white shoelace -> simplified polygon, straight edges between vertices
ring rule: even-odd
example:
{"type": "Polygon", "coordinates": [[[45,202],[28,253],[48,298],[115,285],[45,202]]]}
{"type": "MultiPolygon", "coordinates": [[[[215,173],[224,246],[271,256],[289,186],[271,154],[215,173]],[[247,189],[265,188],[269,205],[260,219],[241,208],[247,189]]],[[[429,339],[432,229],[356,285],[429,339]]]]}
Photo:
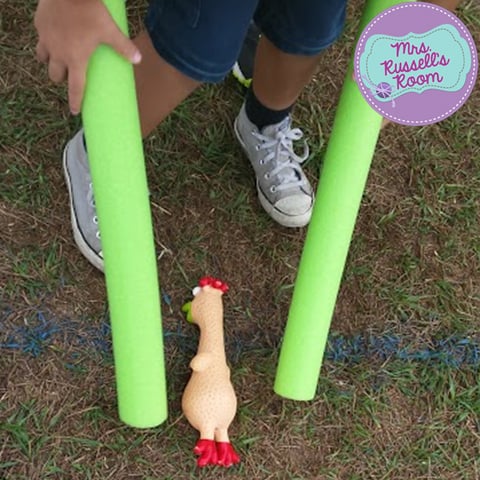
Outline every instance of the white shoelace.
{"type": "Polygon", "coordinates": [[[275,149],[267,154],[260,162],[262,164],[273,161],[275,166],[269,173],[267,179],[271,176],[278,175],[279,183],[275,188],[277,190],[284,190],[303,186],[307,183],[301,173],[302,171],[300,165],[309,157],[309,149],[305,140],[303,140],[304,151],[301,156],[297,155],[293,150],[293,142],[302,139],[303,133],[301,129],[297,128],[292,129],[285,128],[277,131],[274,138],[255,132],[251,132],[255,137],[262,142],[256,146],[257,150],[275,149]]]}

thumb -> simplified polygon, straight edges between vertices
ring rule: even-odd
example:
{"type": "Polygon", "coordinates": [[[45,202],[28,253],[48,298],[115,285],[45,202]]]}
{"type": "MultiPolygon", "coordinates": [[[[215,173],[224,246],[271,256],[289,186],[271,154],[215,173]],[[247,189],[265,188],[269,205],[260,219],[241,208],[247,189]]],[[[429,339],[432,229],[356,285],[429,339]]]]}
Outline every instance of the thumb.
{"type": "Polygon", "coordinates": [[[122,33],[120,29],[115,25],[115,30],[111,32],[110,38],[107,42],[112,48],[125,58],[131,63],[136,64],[140,63],[142,57],[141,53],[133,41],[122,33]]]}

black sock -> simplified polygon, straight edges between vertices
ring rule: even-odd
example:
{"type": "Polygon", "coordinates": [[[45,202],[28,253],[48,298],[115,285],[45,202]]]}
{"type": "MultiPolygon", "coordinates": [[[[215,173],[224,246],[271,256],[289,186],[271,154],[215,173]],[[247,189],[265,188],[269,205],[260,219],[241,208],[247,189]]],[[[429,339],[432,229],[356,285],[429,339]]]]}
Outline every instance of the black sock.
{"type": "Polygon", "coordinates": [[[245,106],[248,119],[257,126],[260,131],[266,126],[276,124],[280,122],[289,115],[292,110],[293,105],[281,110],[273,110],[263,105],[258,99],[253,91],[253,88],[249,88],[246,97],[246,104],[245,106]]]}

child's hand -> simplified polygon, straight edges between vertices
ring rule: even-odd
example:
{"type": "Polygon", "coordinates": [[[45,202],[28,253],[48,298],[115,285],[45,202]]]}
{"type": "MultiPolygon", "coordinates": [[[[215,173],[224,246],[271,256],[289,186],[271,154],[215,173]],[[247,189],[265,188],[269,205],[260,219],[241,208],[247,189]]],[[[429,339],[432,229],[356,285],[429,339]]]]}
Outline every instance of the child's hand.
{"type": "Polygon", "coordinates": [[[101,0],[39,0],[34,22],[39,36],[36,51],[38,60],[48,63],[49,78],[57,84],[68,78],[69,102],[71,112],[76,115],[80,112],[84,91],[88,61],[91,55],[100,43],[111,45],[120,54],[133,63],[138,63],[141,59],[141,55],[133,42],[120,31],[101,0]]]}

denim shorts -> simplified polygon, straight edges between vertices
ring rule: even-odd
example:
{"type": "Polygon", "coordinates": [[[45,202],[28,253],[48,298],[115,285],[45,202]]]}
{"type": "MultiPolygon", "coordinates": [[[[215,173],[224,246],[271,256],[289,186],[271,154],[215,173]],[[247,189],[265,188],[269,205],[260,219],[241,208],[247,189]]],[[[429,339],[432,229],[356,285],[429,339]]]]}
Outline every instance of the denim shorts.
{"type": "Polygon", "coordinates": [[[187,76],[201,82],[217,82],[222,80],[229,72],[237,59],[250,22],[252,18],[267,38],[284,53],[309,56],[317,54],[330,45],[337,39],[343,28],[347,0],[151,0],[145,20],[145,25],[156,50],[163,59],[187,76]]]}

